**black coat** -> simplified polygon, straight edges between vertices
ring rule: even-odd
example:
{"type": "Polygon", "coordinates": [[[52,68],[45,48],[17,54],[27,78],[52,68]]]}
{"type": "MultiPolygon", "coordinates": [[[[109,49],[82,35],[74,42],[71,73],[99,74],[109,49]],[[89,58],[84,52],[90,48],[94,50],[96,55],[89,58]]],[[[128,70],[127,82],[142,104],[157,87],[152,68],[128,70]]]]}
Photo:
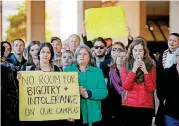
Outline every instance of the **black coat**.
{"type": "Polygon", "coordinates": [[[164,79],[163,83],[164,85],[160,88],[165,88],[163,89],[165,92],[164,97],[165,101],[166,99],[164,107],[165,109],[165,114],[166,114],[178,120],[179,120],[179,101],[178,103],[179,95],[179,75],[176,68],[176,64],[171,67],[166,69],[164,69],[164,79]]]}
{"type": "Polygon", "coordinates": [[[16,78],[17,73],[13,71],[6,67],[1,65],[1,97],[1,114],[2,126],[14,126],[18,125],[18,101],[18,84],[16,78]],[[3,116],[3,120],[2,118],[3,116]]]}
{"type": "Polygon", "coordinates": [[[160,102],[156,117],[156,122],[155,122],[157,126],[164,126],[164,115],[167,115],[171,117],[179,120],[179,104],[178,100],[179,92],[179,75],[176,69],[176,65],[175,63],[172,67],[164,69],[160,66],[159,73],[158,72],[159,79],[157,85],[158,83],[158,97],[160,101],[160,102]]]}

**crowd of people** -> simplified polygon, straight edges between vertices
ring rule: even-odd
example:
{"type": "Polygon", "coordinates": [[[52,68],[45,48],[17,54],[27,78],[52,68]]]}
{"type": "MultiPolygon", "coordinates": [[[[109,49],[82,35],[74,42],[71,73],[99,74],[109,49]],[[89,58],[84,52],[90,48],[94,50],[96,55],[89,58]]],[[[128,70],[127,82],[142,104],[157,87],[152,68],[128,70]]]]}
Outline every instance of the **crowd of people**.
{"type": "Polygon", "coordinates": [[[179,104],[177,101],[179,85],[179,33],[171,33],[168,42],[168,49],[162,53],[159,57],[154,57],[158,60],[154,60],[150,57],[145,38],[140,36],[132,38],[129,31],[128,44],[126,47],[122,42],[114,42],[109,38],[105,39],[101,37],[96,38],[92,41],[88,41],[83,27],[82,42],[79,35],[75,34],[70,35],[69,38],[62,42],[60,38],[56,37],[51,38],[50,42],[31,41],[26,49],[25,47],[25,43],[22,39],[18,38],[13,41],[11,46],[10,42],[5,41],[1,42],[1,95],[2,113],[0,114],[6,118],[2,120],[2,126],[17,126],[21,125],[26,126],[48,126],[52,125],[73,126],[114,126],[151,126],[153,117],[156,117],[156,126],[179,126],[179,104]],[[18,79],[21,77],[19,71],[40,71],[47,72],[78,72],[80,100],[80,107],[81,111],[79,120],[75,120],[70,117],[66,120],[25,122],[19,121],[19,108],[18,104],[19,94],[19,86],[18,79]],[[154,95],[155,89],[157,92],[157,96],[160,102],[159,108],[157,113],[155,113],[155,100],[154,95]]]}

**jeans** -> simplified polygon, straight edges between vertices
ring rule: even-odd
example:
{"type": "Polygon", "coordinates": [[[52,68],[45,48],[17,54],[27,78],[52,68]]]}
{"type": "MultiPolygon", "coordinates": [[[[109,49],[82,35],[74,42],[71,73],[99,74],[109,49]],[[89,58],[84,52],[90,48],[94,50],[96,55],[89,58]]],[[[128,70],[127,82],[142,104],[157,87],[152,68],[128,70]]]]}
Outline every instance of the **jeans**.
{"type": "Polygon", "coordinates": [[[179,120],[173,118],[169,116],[165,115],[164,119],[165,117],[165,126],[179,126],[179,120]]]}

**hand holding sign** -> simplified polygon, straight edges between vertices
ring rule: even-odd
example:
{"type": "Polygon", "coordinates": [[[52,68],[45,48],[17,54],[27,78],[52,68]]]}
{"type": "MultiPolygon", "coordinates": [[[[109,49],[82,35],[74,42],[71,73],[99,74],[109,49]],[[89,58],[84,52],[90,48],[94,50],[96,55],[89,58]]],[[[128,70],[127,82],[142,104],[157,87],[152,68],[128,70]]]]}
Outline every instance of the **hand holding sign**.
{"type": "Polygon", "coordinates": [[[17,80],[19,81],[21,77],[21,74],[18,70],[17,75],[17,80]]]}
{"type": "MultiPolygon", "coordinates": [[[[69,120],[71,120],[80,118],[80,98],[78,82],[78,74],[75,72],[21,72],[20,74],[19,87],[20,91],[19,92],[19,106],[20,112],[19,110],[20,120],[23,121],[34,121],[53,120],[68,119],[69,117],[73,118],[69,120]]],[[[85,90],[84,87],[83,90],[85,90]]]]}

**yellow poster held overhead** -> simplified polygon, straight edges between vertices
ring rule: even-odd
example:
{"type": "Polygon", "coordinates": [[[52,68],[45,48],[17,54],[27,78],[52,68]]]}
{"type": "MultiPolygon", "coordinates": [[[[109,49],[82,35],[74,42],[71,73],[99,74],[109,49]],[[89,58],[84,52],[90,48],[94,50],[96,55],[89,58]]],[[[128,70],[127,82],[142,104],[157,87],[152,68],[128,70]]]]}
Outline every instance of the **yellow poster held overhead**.
{"type": "Polygon", "coordinates": [[[19,113],[20,121],[33,121],[54,120],[67,119],[70,118],[79,119],[80,117],[80,98],[78,82],[78,74],[75,72],[21,72],[21,78],[19,82],[19,113]]]}
{"type": "Polygon", "coordinates": [[[94,8],[85,10],[85,16],[87,39],[90,40],[91,40],[98,37],[109,38],[115,37],[126,36],[127,35],[126,26],[126,19],[125,15],[124,8],[117,6],[113,7],[109,7],[99,8],[94,8]]]}

